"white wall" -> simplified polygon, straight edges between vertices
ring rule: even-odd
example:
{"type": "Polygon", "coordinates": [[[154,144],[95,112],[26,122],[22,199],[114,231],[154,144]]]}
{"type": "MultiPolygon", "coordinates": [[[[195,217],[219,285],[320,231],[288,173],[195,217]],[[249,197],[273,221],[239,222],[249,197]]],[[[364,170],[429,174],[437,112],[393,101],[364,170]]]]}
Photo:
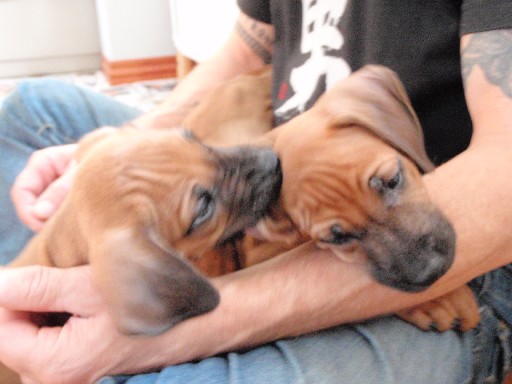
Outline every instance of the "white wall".
{"type": "Polygon", "coordinates": [[[173,30],[173,37],[174,43],[178,50],[184,55],[198,62],[204,61],[217,51],[227,38],[232,31],[239,11],[236,0],[169,0],[173,30]]]}
{"type": "Polygon", "coordinates": [[[170,15],[168,0],[96,0],[101,39],[102,53],[109,61],[118,61],[171,56],[176,53],[172,38],[170,15]]]}
{"type": "Polygon", "coordinates": [[[176,54],[176,46],[180,46],[181,52],[197,61],[202,61],[215,51],[233,27],[237,13],[236,0],[0,0],[0,78],[94,69],[99,69],[101,54],[111,61],[117,61],[168,56],[176,54]]]}
{"type": "Polygon", "coordinates": [[[93,0],[0,0],[0,77],[10,77],[99,68],[100,46],[95,5],[93,0]]]}

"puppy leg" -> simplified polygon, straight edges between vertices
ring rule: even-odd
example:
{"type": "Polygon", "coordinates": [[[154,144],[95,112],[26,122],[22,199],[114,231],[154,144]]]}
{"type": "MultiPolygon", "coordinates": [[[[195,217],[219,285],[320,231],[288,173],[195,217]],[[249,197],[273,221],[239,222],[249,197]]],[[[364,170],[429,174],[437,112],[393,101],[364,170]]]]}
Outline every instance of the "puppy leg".
{"type": "Polygon", "coordinates": [[[436,299],[422,304],[413,308],[401,311],[397,313],[399,317],[425,331],[436,329],[441,332],[455,328],[461,331],[467,331],[476,327],[480,319],[477,300],[469,287],[465,285],[447,294],[436,299]]]}

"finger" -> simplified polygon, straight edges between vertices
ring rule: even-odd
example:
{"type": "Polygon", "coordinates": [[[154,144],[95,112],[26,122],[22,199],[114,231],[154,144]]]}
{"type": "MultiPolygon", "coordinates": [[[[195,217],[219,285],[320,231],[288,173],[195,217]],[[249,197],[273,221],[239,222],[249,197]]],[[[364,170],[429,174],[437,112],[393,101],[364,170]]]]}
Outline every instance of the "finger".
{"type": "Polygon", "coordinates": [[[75,144],[70,146],[54,147],[50,147],[34,152],[30,157],[27,164],[18,176],[14,184],[12,193],[14,198],[17,198],[16,194],[18,190],[26,192],[34,197],[39,196],[46,188],[54,180],[64,173],[72,157],[71,149],[76,148],[75,144]]]}
{"type": "Polygon", "coordinates": [[[65,173],[48,186],[48,187],[36,200],[32,208],[32,215],[40,221],[45,222],[52,216],[68,194],[71,187],[75,172],[75,163],[73,162],[65,173]]]}
{"type": "Polygon", "coordinates": [[[11,198],[17,213],[20,219],[33,230],[39,230],[42,225],[41,221],[35,217],[33,215],[31,211],[36,201],[37,197],[43,191],[45,187],[44,177],[39,173],[38,168],[33,168],[29,163],[17,177],[11,191],[11,198]]]}
{"type": "Polygon", "coordinates": [[[92,285],[89,266],[85,266],[63,269],[38,266],[30,266],[17,268],[0,268],[0,306],[15,311],[46,312],[66,312],[85,317],[95,313],[102,304],[99,294],[92,285]]]}
{"type": "Polygon", "coordinates": [[[25,167],[16,179],[11,191],[11,196],[15,207],[22,221],[30,226],[39,224],[37,220],[32,215],[31,208],[37,199],[51,183],[64,173],[76,148],[75,144],[57,147],[50,147],[33,153],[25,167]]]}
{"type": "Polygon", "coordinates": [[[24,362],[28,359],[31,349],[26,340],[36,337],[38,329],[30,320],[28,313],[23,313],[0,308],[0,337],[2,341],[0,344],[0,355],[1,361],[15,371],[20,372],[25,370],[24,362]]]}

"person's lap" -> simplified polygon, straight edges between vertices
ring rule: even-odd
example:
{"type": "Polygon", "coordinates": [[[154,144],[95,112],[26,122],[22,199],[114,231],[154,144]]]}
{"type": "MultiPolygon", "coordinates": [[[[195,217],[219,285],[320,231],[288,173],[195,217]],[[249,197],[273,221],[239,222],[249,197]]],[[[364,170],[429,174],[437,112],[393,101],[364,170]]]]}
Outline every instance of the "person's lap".
{"type": "Polygon", "coordinates": [[[100,384],[115,383],[136,384],[159,383],[175,384],[182,383],[193,384],[222,383],[243,384],[270,383],[274,384],[311,383],[353,383],[378,384],[464,383],[471,373],[471,335],[461,336],[455,332],[437,333],[424,333],[412,326],[393,317],[387,317],[352,326],[343,326],[292,339],[278,341],[246,352],[232,353],[218,357],[209,358],[196,363],[183,364],[165,368],[162,372],[131,377],[103,378],[100,384]]]}
{"type": "MultiPolygon", "coordinates": [[[[395,317],[386,317],[351,326],[342,326],[292,339],[279,341],[246,351],[214,357],[197,362],[168,367],[156,373],[102,378],[102,382],[137,384],[142,383],[375,383],[456,383],[472,382],[472,365],[475,377],[474,382],[481,382],[498,371],[496,364],[504,353],[508,328],[498,321],[488,302],[507,297],[510,270],[500,271],[475,283],[476,290],[482,291],[482,322],[478,330],[462,334],[452,331],[443,333],[423,332],[395,317]],[[504,340],[502,348],[494,341],[500,337],[504,340]],[[495,290],[503,290],[505,294],[495,296],[495,290]]],[[[138,115],[139,111],[118,103],[107,97],[60,82],[39,80],[21,85],[17,91],[5,101],[0,110],[0,205],[0,263],[5,264],[18,253],[32,234],[17,218],[9,196],[9,191],[16,176],[21,170],[32,152],[48,146],[74,142],[89,131],[104,125],[118,126],[138,115]]],[[[504,311],[510,309],[500,301],[504,311]]]]}

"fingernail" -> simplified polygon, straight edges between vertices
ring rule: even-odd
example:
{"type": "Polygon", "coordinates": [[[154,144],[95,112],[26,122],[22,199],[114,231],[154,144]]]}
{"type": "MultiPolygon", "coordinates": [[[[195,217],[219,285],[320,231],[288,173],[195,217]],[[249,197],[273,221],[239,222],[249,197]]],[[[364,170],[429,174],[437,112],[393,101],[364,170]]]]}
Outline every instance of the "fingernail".
{"type": "Polygon", "coordinates": [[[46,201],[41,201],[35,204],[32,210],[33,214],[39,218],[42,219],[46,219],[52,216],[55,211],[55,205],[49,201],[45,200],[46,201]]]}

